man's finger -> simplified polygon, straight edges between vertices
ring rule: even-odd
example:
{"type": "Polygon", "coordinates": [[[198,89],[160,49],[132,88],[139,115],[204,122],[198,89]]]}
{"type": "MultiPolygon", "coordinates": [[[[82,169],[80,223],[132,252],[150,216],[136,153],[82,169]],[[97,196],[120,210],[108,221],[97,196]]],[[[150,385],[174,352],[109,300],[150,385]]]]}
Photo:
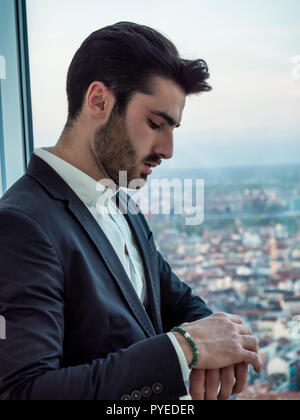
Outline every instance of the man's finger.
{"type": "Polygon", "coordinates": [[[243,323],[242,319],[239,316],[232,314],[223,313],[219,312],[221,313],[216,313],[212,315],[212,317],[217,318],[228,319],[235,323],[239,324],[243,324],[243,323]]]}
{"type": "Polygon", "coordinates": [[[259,373],[262,371],[263,365],[263,364],[260,358],[257,353],[245,350],[244,353],[244,362],[248,364],[248,365],[251,364],[256,372],[259,373]]]}
{"type": "Polygon", "coordinates": [[[259,349],[258,345],[258,341],[255,337],[251,336],[246,336],[246,335],[242,337],[243,347],[244,349],[257,353],[258,353],[259,349]]]}
{"type": "Polygon", "coordinates": [[[234,366],[230,366],[232,367],[228,367],[221,370],[221,388],[218,396],[218,400],[227,400],[232,394],[235,382],[235,370],[234,366]]]}
{"type": "Polygon", "coordinates": [[[196,370],[196,369],[191,372],[190,379],[190,385],[189,392],[191,396],[192,400],[198,400],[202,401],[204,400],[205,390],[205,380],[206,374],[205,370],[196,370]]]}
{"type": "Polygon", "coordinates": [[[230,314],[229,317],[229,319],[233,322],[237,324],[242,325],[243,323],[242,319],[238,316],[230,314]]]}
{"type": "Polygon", "coordinates": [[[252,336],[253,334],[251,327],[250,327],[246,325],[240,325],[238,328],[240,336],[241,335],[247,335],[252,336]]]}
{"type": "Polygon", "coordinates": [[[205,389],[205,400],[217,400],[220,382],[220,370],[216,369],[218,370],[206,370],[205,389]]]}
{"type": "Polygon", "coordinates": [[[242,363],[235,366],[235,376],[236,382],[232,392],[233,396],[235,394],[241,393],[244,389],[247,383],[248,377],[248,365],[244,363],[242,363]]]}

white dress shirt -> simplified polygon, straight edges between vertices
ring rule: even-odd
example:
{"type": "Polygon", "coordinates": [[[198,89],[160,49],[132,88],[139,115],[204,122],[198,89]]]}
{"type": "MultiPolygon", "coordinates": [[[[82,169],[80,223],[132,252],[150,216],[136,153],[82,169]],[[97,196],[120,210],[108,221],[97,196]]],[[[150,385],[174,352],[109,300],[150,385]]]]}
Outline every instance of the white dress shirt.
{"type": "MultiPolygon", "coordinates": [[[[62,159],[49,152],[50,149],[36,149],[35,154],[42,159],[55,170],[81,200],[92,214],[107,237],[119,258],[140,300],[147,307],[148,299],[145,276],[144,267],[135,239],[125,217],[117,208],[111,199],[115,193],[111,190],[98,182],[62,159]]],[[[173,333],[167,333],[175,348],[181,367],[184,380],[187,385],[190,373],[190,371],[182,349],[173,333]]],[[[180,399],[191,399],[189,395],[180,399]]]]}

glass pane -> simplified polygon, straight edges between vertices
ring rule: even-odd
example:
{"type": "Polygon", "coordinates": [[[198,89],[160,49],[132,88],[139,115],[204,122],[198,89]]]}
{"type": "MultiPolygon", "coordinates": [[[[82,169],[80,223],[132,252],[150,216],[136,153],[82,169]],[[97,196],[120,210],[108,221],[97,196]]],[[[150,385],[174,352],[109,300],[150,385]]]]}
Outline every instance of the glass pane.
{"type": "Polygon", "coordinates": [[[24,152],[22,120],[21,98],[17,34],[16,21],[15,3],[8,0],[1,1],[0,26],[0,74],[2,109],[0,120],[0,139],[3,134],[0,151],[1,157],[2,181],[2,186],[4,189],[8,188],[19,178],[24,174],[24,152]]]}
{"type": "Polygon", "coordinates": [[[6,189],[6,180],[5,167],[4,146],[3,125],[2,101],[1,87],[2,79],[6,78],[5,77],[5,62],[4,57],[0,57],[0,197],[1,197],[6,189]]]}
{"type": "MultiPolygon", "coordinates": [[[[241,398],[248,399],[262,395],[279,394],[291,390],[300,391],[290,379],[289,366],[299,356],[300,344],[300,263],[300,120],[299,116],[300,102],[300,4],[298,0],[254,0],[250,2],[239,2],[232,0],[192,0],[185,2],[177,0],[144,2],[133,0],[114,0],[110,2],[66,0],[27,0],[28,12],[35,142],[36,147],[52,146],[57,142],[67,119],[66,74],[73,55],[86,37],[99,28],[121,21],[131,21],[150,26],[160,31],[175,43],[184,58],[204,58],[210,69],[213,92],[188,98],[182,125],[176,134],[174,158],[164,164],[155,174],[159,178],[187,180],[197,178],[205,181],[205,218],[203,224],[187,227],[185,214],[176,214],[172,203],[169,214],[147,214],[159,248],[180,278],[187,283],[216,310],[239,314],[259,338],[265,363],[264,373],[258,376],[251,372],[248,387],[241,398]]],[[[172,192],[167,199],[177,197],[172,192]]]]}

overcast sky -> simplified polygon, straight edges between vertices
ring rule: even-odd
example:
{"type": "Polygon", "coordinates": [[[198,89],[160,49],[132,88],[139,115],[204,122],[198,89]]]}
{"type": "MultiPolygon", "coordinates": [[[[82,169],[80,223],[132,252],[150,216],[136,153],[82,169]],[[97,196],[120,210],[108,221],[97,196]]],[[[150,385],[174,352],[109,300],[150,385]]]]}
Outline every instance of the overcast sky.
{"type": "Polygon", "coordinates": [[[291,77],[296,65],[291,63],[293,58],[300,55],[300,0],[154,0],[150,1],[122,0],[107,1],[93,0],[27,0],[28,8],[29,34],[35,142],[37,147],[54,145],[58,139],[67,117],[67,105],[65,89],[67,69],[74,54],[85,38],[94,30],[123,20],[132,21],[154,27],[174,42],[184,58],[204,58],[209,65],[211,76],[210,83],[214,88],[213,92],[188,98],[181,128],[176,131],[174,160],[164,163],[165,168],[181,168],[300,163],[300,69],[299,78],[291,77]]]}

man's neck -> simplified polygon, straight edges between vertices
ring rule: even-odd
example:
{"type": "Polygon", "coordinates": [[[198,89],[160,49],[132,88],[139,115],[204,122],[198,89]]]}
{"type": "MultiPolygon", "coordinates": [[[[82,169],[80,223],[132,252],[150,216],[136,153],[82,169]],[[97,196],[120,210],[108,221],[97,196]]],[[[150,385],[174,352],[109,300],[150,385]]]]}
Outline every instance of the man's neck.
{"type": "Polygon", "coordinates": [[[62,159],[73,166],[80,170],[92,178],[97,182],[104,179],[110,179],[104,168],[100,167],[101,163],[99,164],[96,160],[93,153],[92,149],[88,147],[88,143],[77,141],[73,139],[70,141],[65,137],[61,137],[55,147],[47,149],[47,151],[62,159]]]}

